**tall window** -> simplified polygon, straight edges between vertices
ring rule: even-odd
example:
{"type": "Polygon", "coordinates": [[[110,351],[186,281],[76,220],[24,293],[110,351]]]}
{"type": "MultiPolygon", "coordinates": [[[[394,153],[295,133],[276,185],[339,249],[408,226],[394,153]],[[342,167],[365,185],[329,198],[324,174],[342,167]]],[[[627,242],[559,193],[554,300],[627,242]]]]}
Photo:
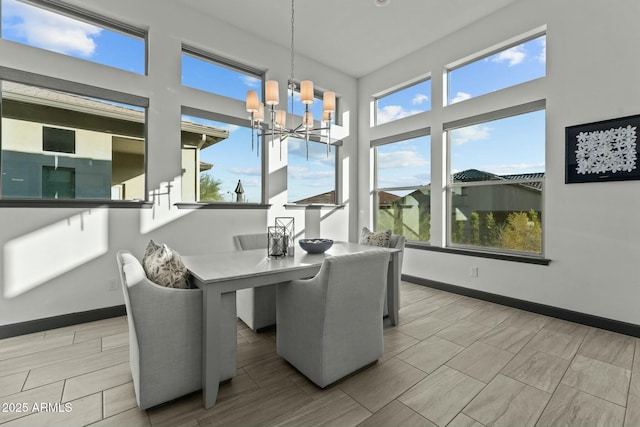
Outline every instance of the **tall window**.
{"type": "Polygon", "coordinates": [[[261,153],[257,147],[251,152],[251,128],[245,127],[192,115],[182,114],[182,201],[218,202],[241,202],[262,203],[262,164],[261,153]]]}
{"type": "Polygon", "coordinates": [[[450,155],[450,182],[448,187],[449,203],[449,242],[451,246],[469,246],[502,251],[510,251],[542,254],[543,190],[545,170],[545,110],[525,113],[447,130],[450,155]]]}
{"type": "Polygon", "coordinates": [[[1,150],[1,198],[67,199],[90,199],[97,200],[121,199],[130,200],[145,200],[145,108],[140,106],[5,81],[2,81],[2,116],[0,144],[1,150]]]}
{"type": "Polygon", "coordinates": [[[248,90],[257,91],[259,99],[262,99],[262,91],[263,73],[250,67],[232,62],[192,47],[183,46],[182,59],[182,85],[202,90],[238,100],[244,101],[248,90]]]}
{"type": "Polygon", "coordinates": [[[60,3],[32,1],[26,2],[15,0],[1,0],[1,35],[3,39],[9,40],[136,73],[146,74],[146,33],[142,30],[69,6],[64,6],[60,3]]]}
{"type": "Polygon", "coordinates": [[[303,140],[289,137],[287,141],[288,157],[287,175],[288,181],[288,202],[300,204],[337,204],[336,191],[336,161],[338,150],[336,146],[331,146],[328,153],[326,143],[311,141],[307,143],[303,140]]]}
{"type": "Polygon", "coordinates": [[[447,89],[448,95],[447,104],[452,104],[542,77],[546,76],[546,35],[541,35],[534,38],[479,58],[474,58],[473,62],[467,62],[451,68],[447,73],[448,81],[447,89]]]}
{"type": "Polygon", "coordinates": [[[393,233],[405,236],[409,240],[413,240],[426,242],[430,241],[430,165],[430,134],[415,137],[381,145],[375,147],[375,170],[376,174],[375,195],[376,230],[381,231],[391,229],[393,233]]]}
{"type": "Polygon", "coordinates": [[[373,125],[379,125],[417,114],[431,109],[431,80],[427,79],[385,94],[374,99],[375,111],[373,125]]]}

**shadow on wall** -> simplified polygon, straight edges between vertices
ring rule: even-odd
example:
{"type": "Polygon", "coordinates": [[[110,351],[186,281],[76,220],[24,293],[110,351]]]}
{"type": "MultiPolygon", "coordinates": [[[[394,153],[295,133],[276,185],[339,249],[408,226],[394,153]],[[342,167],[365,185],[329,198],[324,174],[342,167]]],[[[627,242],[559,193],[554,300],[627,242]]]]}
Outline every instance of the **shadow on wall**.
{"type": "MultiPolygon", "coordinates": [[[[108,253],[110,247],[109,236],[109,207],[90,209],[22,235],[6,242],[3,248],[2,267],[3,298],[7,299],[14,298],[47,282],[108,253]]],[[[179,194],[174,194],[175,182],[161,184],[159,188],[149,193],[149,199],[153,204],[150,209],[140,208],[139,213],[140,220],[139,235],[145,235],[195,211],[191,210],[180,210],[172,204],[179,199],[179,194]]]]}
{"type": "Polygon", "coordinates": [[[4,245],[3,258],[3,267],[4,298],[13,298],[106,253],[108,249],[108,227],[109,211],[105,209],[91,209],[23,235],[8,242],[4,245]]]}

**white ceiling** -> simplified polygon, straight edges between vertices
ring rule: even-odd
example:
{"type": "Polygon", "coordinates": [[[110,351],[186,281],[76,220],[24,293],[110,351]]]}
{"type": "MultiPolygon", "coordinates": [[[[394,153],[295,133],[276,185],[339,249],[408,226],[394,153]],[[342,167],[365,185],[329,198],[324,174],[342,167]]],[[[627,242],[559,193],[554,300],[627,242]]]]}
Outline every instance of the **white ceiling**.
{"type": "MultiPolygon", "coordinates": [[[[295,51],[355,77],[361,77],[467,25],[517,0],[391,0],[389,5],[382,7],[377,6],[374,0],[298,0],[295,4],[295,51]]],[[[179,0],[199,11],[209,15],[287,48],[290,47],[291,2],[287,0],[179,0]]]]}

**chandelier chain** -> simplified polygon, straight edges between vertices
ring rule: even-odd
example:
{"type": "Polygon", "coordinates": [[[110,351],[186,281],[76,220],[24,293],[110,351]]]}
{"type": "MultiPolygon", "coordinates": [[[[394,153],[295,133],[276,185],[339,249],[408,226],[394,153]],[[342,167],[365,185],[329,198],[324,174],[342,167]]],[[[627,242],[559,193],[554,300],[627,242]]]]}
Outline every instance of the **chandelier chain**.
{"type": "Polygon", "coordinates": [[[294,0],[292,0],[291,3],[291,49],[290,53],[291,59],[291,84],[293,84],[294,78],[294,11],[294,0]]]}
{"type": "MultiPolygon", "coordinates": [[[[294,113],[293,109],[294,93],[295,89],[294,70],[294,19],[295,13],[294,4],[294,0],[291,0],[291,37],[290,50],[291,72],[288,87],[290,96],[289,105],[290,103],[291,115],[295,114],[294,113]]],[[[290,124],[293,126],[293,123],[290,124]]]]}

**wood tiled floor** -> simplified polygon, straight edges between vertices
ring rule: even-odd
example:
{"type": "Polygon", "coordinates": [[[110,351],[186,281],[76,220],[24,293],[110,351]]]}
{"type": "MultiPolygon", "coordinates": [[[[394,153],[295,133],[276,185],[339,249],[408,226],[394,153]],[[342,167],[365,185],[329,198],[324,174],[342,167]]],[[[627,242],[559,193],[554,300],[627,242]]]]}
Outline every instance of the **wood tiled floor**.
{"type": "Polygon", "coordinates": [[[281,425],[304,426],[326,425],[341,426],[559,426],[640,426],[640,339],[605,331],[403,282],[401,290],[400,326],[385,328],[385,354],[377,364],[325,390],[320,390],[276,354],[275,330],[255,334],[238,321],[238,376],[221,387],[216,407],[205,412],[200,392],[145,411],[137,410],[129,366],[126,317],[111,319],[0,340],[0,426],[52,426],[272,426],[281,425]],[[37,412],[42,403],[50,405],[37,412]]]}

